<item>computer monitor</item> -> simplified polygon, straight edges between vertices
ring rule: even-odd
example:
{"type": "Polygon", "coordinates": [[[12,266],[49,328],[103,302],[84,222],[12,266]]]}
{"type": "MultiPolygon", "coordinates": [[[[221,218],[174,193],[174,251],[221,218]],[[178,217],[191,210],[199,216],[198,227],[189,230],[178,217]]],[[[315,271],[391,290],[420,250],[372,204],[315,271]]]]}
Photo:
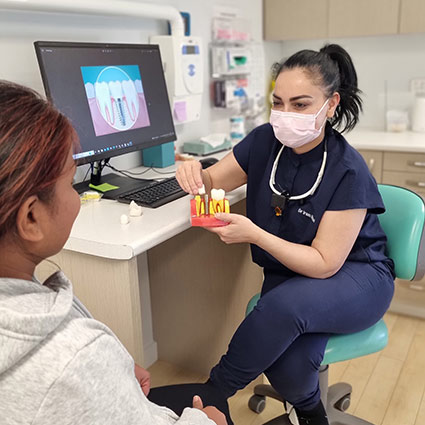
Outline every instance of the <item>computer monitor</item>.
{"type": "MultiPolygon", "coordinates": [[[[140,186],[141,182],[113,174],[100,177],[103,166],[112,157],[176,140],[176,136],[171,113],[159,49],[158,45],[87,43],[53,42],[39,41],[34,43],[46,95],[61,112],[70,119],[79,137],[81,150],[73,156],[79,165],[87,163],[94,164],[91,182],[98,184],[107,182],[120,188],[105,193],[105,196],[114,199],[123,193],[140,186]]],[[[87,189],[89,182],[84,182],[76,187],[80,192],[87,189]]]]}

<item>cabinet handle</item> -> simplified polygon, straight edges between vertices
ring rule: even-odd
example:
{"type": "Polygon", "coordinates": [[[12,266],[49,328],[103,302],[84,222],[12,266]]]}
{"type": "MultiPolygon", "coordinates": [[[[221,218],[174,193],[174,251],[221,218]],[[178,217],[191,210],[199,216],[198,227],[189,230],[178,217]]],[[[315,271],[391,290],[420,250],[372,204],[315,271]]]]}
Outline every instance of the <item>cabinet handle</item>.
{"type": "Polygon", "coordinates": [[[370,158],[368,162],[368,168],[370,172],[372,172],[375,164],[375,160],[374,158],[370,158]]]}
{"type": "Polygon", "coordinates": [[[417,161],[410,162],[410,165],[413,165],[415,167],[420,167],[424,168],[425,166],[425,162],[418,161],[417,161]]]}
{"type": "Polygon", "coordinates": [[[411,186],[414,186],[422,188],[425,187],[425,182],[420,182],[422,181],[417,182],[413,181],[406,181],[406,185],[407,184],[411,186]]]}

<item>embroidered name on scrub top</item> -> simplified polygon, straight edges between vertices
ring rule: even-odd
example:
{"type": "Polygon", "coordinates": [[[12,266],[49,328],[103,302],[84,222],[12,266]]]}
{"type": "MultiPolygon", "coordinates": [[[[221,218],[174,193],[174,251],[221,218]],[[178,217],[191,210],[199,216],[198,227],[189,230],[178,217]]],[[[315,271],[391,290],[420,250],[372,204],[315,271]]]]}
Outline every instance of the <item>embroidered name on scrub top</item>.
{"type": "Polygon", "coordinates": [[[311,219],[312,222],[315,223],[315,220],[314,215],[300,208],[299,207],[297,211],[300,215],[301,214],[311,219]]]}

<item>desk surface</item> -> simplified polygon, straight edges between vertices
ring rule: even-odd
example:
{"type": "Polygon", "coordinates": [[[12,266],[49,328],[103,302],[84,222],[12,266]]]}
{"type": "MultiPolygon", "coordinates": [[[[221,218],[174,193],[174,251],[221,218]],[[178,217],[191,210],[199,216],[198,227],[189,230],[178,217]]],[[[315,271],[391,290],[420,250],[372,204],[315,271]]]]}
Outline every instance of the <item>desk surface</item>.
{"type": "MultiPolygon", "coordinates": [[[[95,202],[82,205],[80,212],[74,224],[70,237],[64,247],[67,250],[113,259],[128,260],[176,235],[190,227],[190,210],[189,201],[191,197],[188,195],[155,209],[143,208],[143,215],[139,217],[130,217],[130,224],[120,225],[120,218],[122,214],[130,214],[128,205],[115,201],[103,199],[99,202],[95,202]]],[[[246,187],[244,186],[231,192],[226,195],[232,205],[246,197],[246,187]]],[[[152,171],[145,174],[145,178],[160,178],[159,174],[152,171]]],[[[172,172],[176,169],[176,165],[162,169],[161,172],[172,172]]],[[[223,157],[227,152],[215,155],[215,157],[223,157]]]]}
{"type": "Polygon", "coordinates": [[[421,153],[425,152],[425,133],[405,132],[400,133],[366,130],[354,130],[344,135],[350,144],[357,149],[404,152],[417,152],[421,153]]]}

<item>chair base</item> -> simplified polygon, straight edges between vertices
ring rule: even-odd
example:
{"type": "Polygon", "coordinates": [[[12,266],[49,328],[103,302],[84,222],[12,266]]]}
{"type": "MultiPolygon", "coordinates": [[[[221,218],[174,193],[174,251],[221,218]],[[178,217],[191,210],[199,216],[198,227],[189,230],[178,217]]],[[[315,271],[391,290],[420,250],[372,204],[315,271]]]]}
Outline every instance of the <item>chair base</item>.
{"type": "MultiPolygon", "coordinates": [[[[344,383],[337,383],[328,388],[328,365],[320,367],[319,380],[322,402],[326,409],[330,425],[375,425],[347,413],[344,411],[349,408],[352,389],[351,385],[344,383]]],[[[260,384],[254,387],[254,393],[249,402],[249,407],[255,412],[260,413],[265,408],[265,397],[270,397],[279,401],[283,402],[282,397],[275,391],[271,385],[260,384]]],[[[264,425],[291,425],[287,414],[285,414],[265,423],[264,425]]]]}

